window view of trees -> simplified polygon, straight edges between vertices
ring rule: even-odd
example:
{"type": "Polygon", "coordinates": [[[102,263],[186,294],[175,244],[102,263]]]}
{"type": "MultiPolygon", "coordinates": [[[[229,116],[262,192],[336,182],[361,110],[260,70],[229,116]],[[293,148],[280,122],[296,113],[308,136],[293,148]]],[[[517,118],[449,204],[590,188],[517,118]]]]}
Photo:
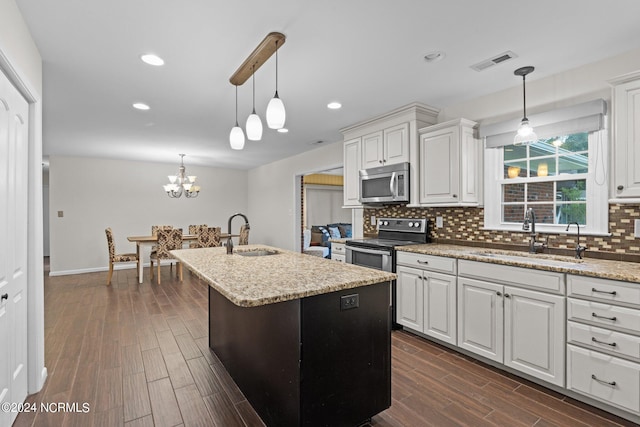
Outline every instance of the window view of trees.
{"type": "Polygon", "coordinates": [[[502,222],[522,222],[526,209],[533,208],[539,223],[553,224],[586,223],[586,176],[588,172],[588,132],[574,134],[539,140],[529,145],[512,146],[504,146],[502,196],[502,222]]]}

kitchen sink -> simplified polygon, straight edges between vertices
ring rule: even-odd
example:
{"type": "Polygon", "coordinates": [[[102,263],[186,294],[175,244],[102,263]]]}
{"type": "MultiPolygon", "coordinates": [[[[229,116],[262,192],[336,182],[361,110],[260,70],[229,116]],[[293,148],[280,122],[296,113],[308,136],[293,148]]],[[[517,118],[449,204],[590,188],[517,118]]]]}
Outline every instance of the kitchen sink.
{"type": "Polygon", "coordinates": [[[275,255],[280,253],[281,252],[270,250],[248,250],[244,251],[238,251],[234,252],[235,254],[243,256],[262,256],[275,255]]]}
{"type": "Polygon", "coordinates": [[[499,253],[495,252],[486,252],[478,251],[476,252],[472,252],[473,255],[480,257],[484,257],[494,259],[498,259],[506,261],[520,262],[530,264],[564,267],[571,267],[583,263],[584,259],[574,259],[562,256],[558,256],[542,254],[524,254],[520,255],[499,253]]]}

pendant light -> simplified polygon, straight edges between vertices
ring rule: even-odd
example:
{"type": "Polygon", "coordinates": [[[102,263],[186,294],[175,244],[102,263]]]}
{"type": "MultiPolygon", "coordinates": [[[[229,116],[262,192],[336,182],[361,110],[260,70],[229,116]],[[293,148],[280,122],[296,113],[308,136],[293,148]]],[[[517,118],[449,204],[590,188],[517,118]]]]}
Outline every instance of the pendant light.
{"type": "Polygon", "coordinates": [[[278,39],[275,43],[276,47],[275,53],[276,59],[276,87],[275,94],[268,104],[266,112],[266,119],[269,128],[274,129],[280,129],[284,127],[286,117],[286,113],[284,105],[278,94],[278,39]]]}
{"type": "Polygon", "coordinates": [[[231,148],[235,150],[242,150],[244,146],[245,142],[245,136],[243,131],[241,127],[239,127],[237,118],[238,104],[238,88],[236,84],[235,89],[236,102],[235,107],[235,125],[232,129],[229,136],[231,148]]]}
{"type": "Polygon", "coordinates": [[[530,142],[534,142],[538,139],[526,115],[526,99],[525,76],[533,72],[535,68],[532,66],[525,66],[527,67],[522,67],[514,71],[514,75],[522,76],[523,82],[523,117],[514,139],[513,145],[522,145],[530,142]]]}
{"type": "Polygon", "coordinates": [[[255,67],[254,65],[252,74],[253,88],[253,109],[247,120],[246,124],[247,138],[253,141],[257,141],[261,140],[262,134],[263,129],[262,124],[260,117],[256,114],[255,109],[255,67]]]}

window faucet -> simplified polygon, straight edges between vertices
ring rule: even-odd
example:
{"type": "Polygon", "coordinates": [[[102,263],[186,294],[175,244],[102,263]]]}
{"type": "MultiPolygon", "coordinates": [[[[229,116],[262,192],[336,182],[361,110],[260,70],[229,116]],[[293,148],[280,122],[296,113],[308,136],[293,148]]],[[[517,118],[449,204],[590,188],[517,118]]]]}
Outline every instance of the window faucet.
{"type": "Polygon", "coordinates": [[[226,253],[228,254],[232,254],[233,252],[233,243],[231,235],[231,224],[234,217],[239,216],[243,217],[245,221],[245,223],[246,229],[250,229],[250,225],[247,216],[241,213],[237,213],[228,218],[228,235],[226,247],[226,253]]]}
{"type": "Polygon", "coordinates": [[[524,220],[522,228],[525,231],[530,231],[530,236],[529,253],[536,253],[543,252],[547,246],[546,242],[539,241],[536,239],[537,235],[535,228],[536,224],[536,220],[535,213],[532,208],[528,208],[525,214],[524,220]]]}
{"type": "Polygon", "coordinates": [[[581,246],[580,243],[580,226],[578,222],[572,222],[567,225],[566,231],[569,231],[570,226],[574,224],[576,225],[577,229],[577,241],[575,250],[576,254],[575,253],[575,258],[580,259],[582,259],[582,254],[588,248],[585,246],[581,246]]]}

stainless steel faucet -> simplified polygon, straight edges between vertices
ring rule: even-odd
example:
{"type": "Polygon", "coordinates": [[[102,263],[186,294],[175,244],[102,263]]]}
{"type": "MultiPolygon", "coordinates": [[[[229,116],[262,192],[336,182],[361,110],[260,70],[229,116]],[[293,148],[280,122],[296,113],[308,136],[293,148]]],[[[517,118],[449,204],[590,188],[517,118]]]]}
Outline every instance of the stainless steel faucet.
{"type": "Polygon", "coordinates": [[[536,253],[543,252],[547,246],[547,242],[537,241],[537,234],[535,228],[536,224],[536,220],[535,213],[532,208],[528,208],[525,214],[524,220],[522,228],[525,231],[530,231],[530,236],[529,253],[536,253]]]}
{"type": "Polygon", "coordinates": [[[250,229],[250,225],[247,216],[241,213],[236,213],[229,217],[228,222],[228,229],[227,231],[228,235],[226,247],[226,253],[228,254],[232,254],[233,252],[233,242],[231,236],[231,227],[232,221],[234,217],[239,216],[243,217],[245,221],[245,225],[247,229],[250,229]]]}
{"type": "Polygon", "coordinates": [[[569,229],[571,225],[575,224],[577,228],[577,241],[575,251],[575,258],[580,259],[582,259],[582,253],[587,250],[587,246],[581,246],[580,243],[580,226],[578,222],[572,222],[567,225],[566,231],[569,231],[569,229]]]}

